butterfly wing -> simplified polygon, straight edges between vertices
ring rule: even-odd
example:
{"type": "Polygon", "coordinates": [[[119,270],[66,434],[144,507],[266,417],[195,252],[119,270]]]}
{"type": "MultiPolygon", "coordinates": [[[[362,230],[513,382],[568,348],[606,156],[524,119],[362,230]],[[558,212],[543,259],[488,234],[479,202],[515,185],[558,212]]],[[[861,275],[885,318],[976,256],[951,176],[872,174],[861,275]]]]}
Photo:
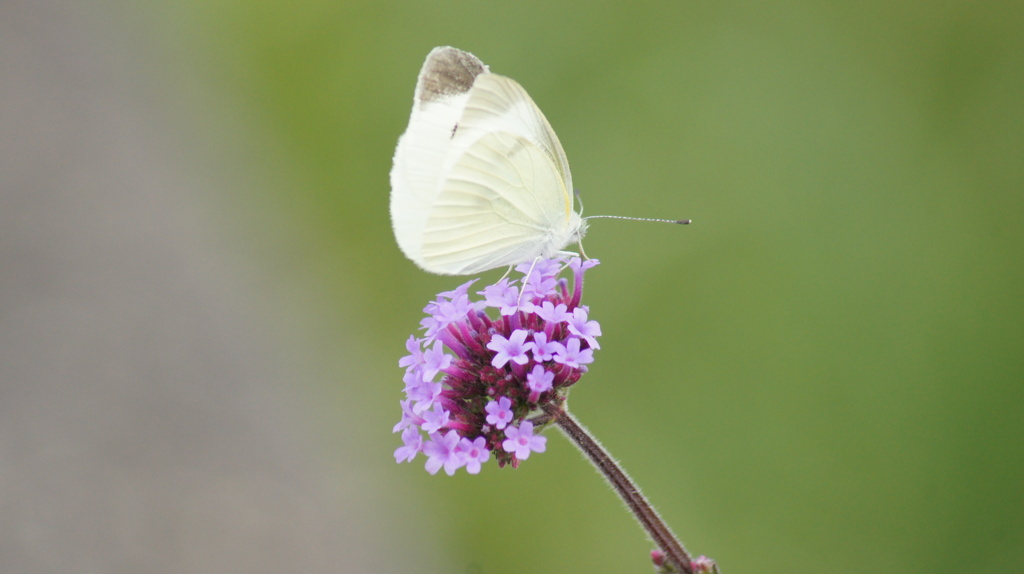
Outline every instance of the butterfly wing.
{"type": "Polygon", "coordinates": [[[444,86],[433,91],[444,95],[426,106],[418,122],[415,108],[408,132],[401,139],[392,174],[392,215],[399,244],[408,257],[428,271],[444,274],[469,274],[554,254],[571,240],[579,227],[579,216],[572,211],[571,178],[565,153],[549,123],[521,86],[513,80],[478,69],[475,75],[449,73],[452,54],[431,64],[434,49],[421,74],[420,85],[444,86]],[[417,150],[432,145],[429,156],[417,150]],[[400,185],[396,186],[396,171],[405,170],[398,178],[400,185]],[[404,183],[404,190],[423,190],[419,193],[402,193],[404,183]],[[430,133],[430,138],[419,136],[420,131],[430,133]],[[436,83],[423,78],[440,78],[436,83]],[[437,186],[428,187],[434,177],[437,186]]]}
{"type": "Polygon", "coordinates": [[[579,221],[572,211],[570,174],[564,152],[548,122],[520,85],[512,80],[495,74],[482,74],[476,78],[463,114],[454,132],[450,157],[445,167],[440,191],[432,203],[424,228],[422,255],[424,267],[454,274],[468,274],[530,260],[538,256],[549,256],[568,243],[579,221]]]}
{"type": "Polygon", "coordinates": [[[414,103],[408,127],[399,140],[390,175],[391,186],[390,207],[394,232],[399,246],[408,257],[422,266],[421,259],[423,232],[430,207],[441,190],[442,171],[452,146],[452,131],[462,114],[469,97],[468,93],[477,76],[487,71],[487,67],[473,55],[450,47],[437,47],[429,53],[419,74],[414,95],[414,103]]]}

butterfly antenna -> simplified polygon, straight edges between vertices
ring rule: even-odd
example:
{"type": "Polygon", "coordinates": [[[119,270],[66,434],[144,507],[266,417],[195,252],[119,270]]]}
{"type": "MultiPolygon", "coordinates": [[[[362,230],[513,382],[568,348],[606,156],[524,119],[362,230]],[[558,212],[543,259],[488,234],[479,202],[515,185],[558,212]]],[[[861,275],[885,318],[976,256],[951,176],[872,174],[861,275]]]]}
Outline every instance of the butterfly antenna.
{"type": "MultiPolygon", "coordinates": [[[[676,220],[652,218],[645,218],[611,215],[596,215],[583,217],[584,220],[596,218],[606,218],[627,220],[640,221],[658,222],[678,224],[689,224],[693,221],[690,219],[680,220],[676,220]]],[[[583,210],[583,202],[579,189],[574,189],[574,195],[579,207],[579,212],[582,216],[583,210]]],[[[580,249],[582,254],[586,257],[583,253],[582,245],[580,242],[580,249]]]]}
{"type": "Polygon", "coordinates": [[[583,219],[606,218],[638,221],[659,222],[677,224],[689,224],[693,221],[690,219],[676,220],[652,218],[645,218],[610,215],[597,215],[593,216],[588,216],[583,219]]]}

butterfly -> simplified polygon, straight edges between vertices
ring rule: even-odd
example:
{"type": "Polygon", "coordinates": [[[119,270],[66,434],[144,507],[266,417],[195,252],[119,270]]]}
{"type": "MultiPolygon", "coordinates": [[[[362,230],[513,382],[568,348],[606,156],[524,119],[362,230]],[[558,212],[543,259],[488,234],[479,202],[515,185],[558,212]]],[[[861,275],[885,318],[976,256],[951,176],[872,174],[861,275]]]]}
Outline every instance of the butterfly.
{"type": "Polygon", "coordinates": [[[582,236],[587,225],[573,206],[573,189],[568,160],[555,132],[537,105],[516,81],[494,73],[475,55],[450,47],[435,47],[428,55],[418,77],[409,125],[397,144],[391,175],[390,211],[397,243],[405,255],[425,271],[447,275],[465,275],[553,256],[582,236]]]}

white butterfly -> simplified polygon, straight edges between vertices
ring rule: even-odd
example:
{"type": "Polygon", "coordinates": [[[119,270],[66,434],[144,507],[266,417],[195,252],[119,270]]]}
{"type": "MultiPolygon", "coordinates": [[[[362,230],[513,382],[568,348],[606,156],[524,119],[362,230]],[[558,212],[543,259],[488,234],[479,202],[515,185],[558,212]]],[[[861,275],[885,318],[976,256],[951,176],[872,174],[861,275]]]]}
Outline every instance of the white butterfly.
{"type": "Polygon", "coordinates": [[[437,47],[430,52],[419,74],[409,126],[398,142],[390,178],[392,187],[390,205],[393,227],[398,244],[407,257],[428,272],[453,275],[470,274],[552,256],[584,234],[585,224],[573,207],[573,189],[568,162],[558,138],[539,108],[517,82],[491,72],[475,55],[450,47],[437,47]]]}

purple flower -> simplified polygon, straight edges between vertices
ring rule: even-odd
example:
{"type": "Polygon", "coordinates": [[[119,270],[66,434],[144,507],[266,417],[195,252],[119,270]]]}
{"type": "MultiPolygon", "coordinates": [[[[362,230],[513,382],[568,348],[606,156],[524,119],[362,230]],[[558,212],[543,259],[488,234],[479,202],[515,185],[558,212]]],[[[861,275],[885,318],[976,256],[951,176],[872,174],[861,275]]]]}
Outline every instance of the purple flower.
{"type": "Polygon", "coordinates": [[[440,298],[451,300],[467,294],[470,286],[478,280],[474,279],[463,284],[451,291],[442,292],[437,296],[440,298]]]}
{"type": "Polygon", "coordinates": [[[393,432],[401,432],[403,445],[395,451],[396,461],[410,461],[421,451],[427,456],[426,469],[433,475],[443,468],[448,475],[463,467],[474,475],[493,454],[499,466],[516,466],[532,452],[543,452],[547,440],[539,434],[544,428],[524,418],[546,407],[562,405],[570,388],[580,380],[593,358],[601,328],[581,303],[583,274],[597,262],[555,257],[518,265],[519,278],[503,279],[475,293],[484,300],[472,300],[469,294],[473,280],[440,295],[423,309],[427,316],[420,324],[427,330],[423,337],[410,336],[406,343],[407,354],[398,361],[404,370],[405,395],[401,401],[402,415],[393,432]]]}
{"type": "Polygon", "coordinates": [[[435,474],[443,466],[446,473],[450,476],[454,475],[455,471],[465,464],[464,455],[458,447],[460,440],[458,433],[454,430],[450,430],[447,434],[441,435],[436,433],[430,434],[430,440],[422,446],[422,451],[428,458],[424,468],[431,474],[435,474]]]}
{"type": "Polygon", "coordinates": [[[412,400],[414,404],[412,409],[416,414],[420,414],[432,406],[443,390],[443,386],[441,382],[424,381],[416,371],[405,374],[404,379],[406,383],[405,391],[408,398],[412,400]]]}
{"type": "Polygon", "coordinates": [[[526,262],[518,264],[515,269],[519,272],[527,276],[527,278],[537,276],[537,277],[554,279],[564,265],[564,261],[555,257],[554,259],[537,259],[531,262],[526,262]]]}
{"type": "Polygon", "coordinates": [[[601,328],[597,321],[588,321],[588,312],[586,308],[581,306],[574,309],[571,317],[569,320],[569,332],[584,339],[592,349],[599,349],[600,347],[595,338],[601,335],[601,328]]]}
{"type": "Polygon", "coordinates": [[[518,428],[514,427],[510,427],[506,430],[505,434],[507,438],[502,444],[502,448],[507,452],[512,453],[518,460],[526,460],[530,455],[531,451],[541,453],[546,450],[546,437],[536,436],[533,435],[533,423],[529,421],[524,421],[518,428]]]}
{"type": "Polygon", "coordinates": [[[505,316],[514,314],[517,310],[519,306],[519,291],[516,287],[510,286],[507,279],[502,279],[497,284],[486,287],[478,294],[485,295],[485,306],[499,308],[501,315],[505,316]]]}
{"type": "Polygon", "coordinates": [[[467,295],[468,289],[477,280],[475,279],[464,284],[452,291],[442,292],[435,301],[427,304],[423,310],[430,316],[420,322],[426,330],[426,339],[432,339],[437,332],[452,322],[460,319],[466,315],[472,308],[467,295]]]}
{"type": "Polygon", "coordinates": [[[490,452],[486,446],[486,439],[481,436],[472,441],[466,438],[461,439],[459,447],[464,455],[465,464],[467,471],[471,474],[478,474],[481,468],[481,464],[487,461],[490,456],[490,452]]]}
{"type": "Polygon", "coordinates": [[[420,424],[423,419],[414,413],[412,409],[412,405],[413,401],[411,400],[404,400],[399,402],[402,410],[402,416],[400,420],[393,428],[393,432],[397,432],[402,431],[408,427],[420,424]]]}
{"type": "Polygon", "coordinates": [[[527,386],[530,390],[529,399],[530,402],[536,402],[540,394],[551,389],[554,378],[554,373],[546,371],[542,365],[535,365],[532,371],[527,375],[526,380],[527,386]]]}
{"type": "Polygon", "coordinates": [[[526,343],[526,339],[529,334],[527,330],[519,329],[514,331],[508,339],[499,334],[495,334],[486,347],[492,350],[496,353],[491,363],[495,368],[501,368],[510,361],[520,365],[525,365],[529,360],[527,354],[533,347],[533,343],[526,343]]]}
{"type": "Polygon", "coordinates": [[[413,427],[408,427],[402,432],[403,446],[398,448],[394,453],[396,462],[411,462],[420,451],[423,443],[419,430],[413,427]]]}
{"type": "Polygon", "coordinates": [[[564,353],[555,356],[553,361],[575,368],[579,368],[583,365],[588,364],[593,362],[593,350],[589,349],[581,350],[580,338],[570,338],[566,343],[564,353]]]}
{"type": "Polygon", "coordinates": [[[437,304],[435,311],[432,315],[436,322],[439,330],[453,322],[460,320],[466,316],[473,308],[467,295],[462,294],[451,301],[444,301],[437,304]]]}
{"type": "Polygon", "coordinates": [[[549,260],[539,259],[529,263],[522,263],[517,266],[516,270],[525,274],[523,281],[523,297],[530,301],[535,297],[544,297],[553,292],[556,284],[556,277],[561,267],[561,262],[557,260],[549,260]]]}
{"type": "Polygon", "coordinates": [[[448,425],[451,414],[438,404],[434,404],[432,410],[423,413],[422,416],[423,421],[420,425],[421,429],[428,433],[432,433],[437,432],[448,425]]]}
{"type": "Polygon", "coordinates": [[[423,352],[422,356],[423,360],[423,380],[432,380],[435,375],[440,371],[442,371],[450,366],[453,357],[443,352],[443,344],[439,341],[435,343],[434,347],[423,352]]]}
{"type": "Polygon", "coordinates": [[[410,335],[409,339],[407,340],[406,347],[410,354],[410,355],[403,357],[399,360],[399,366],[409,368],[410,370],[422,365],[424,361],[423,354],[421,347],[421,342],[414,335],[410,335]]]}
{"type": "Polygon", "coordinates": [[[579,258],[575,258],[569,261],[569,266],[573,273],[574,279],[574,287],[572,296],[569,302],[570,307],[575,308],[581,302],[583,283],[583,278],[585,271],[599,264],[599,260],[593,259],[585,261],[579,258]]]}
{"type": "Polygon", "coordinates": [[[538,316],[547,322],[556,324],[569,320],[571,316],[567,311],[567,306],[563,303],[555,304],[550,301],[544,301],[535,312],[538,316]]]}
{"type": "Polygon", "coordinates": [[[554,354],[564,353],[565,347],[557,341],[549,341],[546,333],[543,332],[533,333],[533,354],[536,361],[544,362],[553,360],[554,354]]]}
{"type": "Polygon", "coordinates": [[[489,401],[485,407],[486,415],[486,422],[499,430],[504,429],[513,417],[513,413],[511,409],[512,401],[506,397],[501,397],[496,401],[489,401]]]}

